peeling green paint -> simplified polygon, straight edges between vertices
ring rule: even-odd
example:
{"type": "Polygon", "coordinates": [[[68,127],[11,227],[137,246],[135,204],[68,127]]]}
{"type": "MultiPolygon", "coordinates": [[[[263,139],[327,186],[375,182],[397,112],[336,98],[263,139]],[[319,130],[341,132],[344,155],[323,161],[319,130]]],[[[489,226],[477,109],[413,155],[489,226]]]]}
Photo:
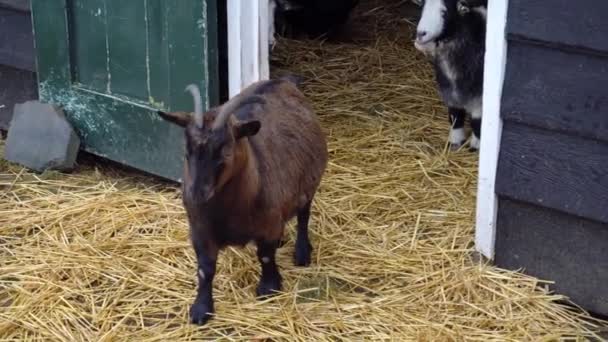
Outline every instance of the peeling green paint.
{"type": "Polygon", "coordinates": [[[163,101],[157,101],[153,98],[155,97],[150,96],[148,99],[148,101],[152,106],[157,108],[158,109],[165,109],[165,105],[163,101]]]}
{"type": "Polygon", "coordinates": [[[206,107],[217,102],[217,67],[216,6],[214,1],[184,0],[173,2],[161,0],[143,0],[142,11],[137,10],[142,3],[124,2],[117,0],[32,0],[32,16],[38,57],[39,95],[42,101],[61,107],[81,138],[84,149],[97,155],[155,174],[175,180],[179,179],[184,146],[182,129],[161,119],[156,113],[157,109],[172,110],[192,110],[192,99],[183,90],[187,84],[196,82],[200,85],[206,107]],[[80,24],[87,23],[88,18],[96,21],[105,32],[98,32],[85,25],[73,25],[76,18],[80,24]],[[112,38],[113,34],[118,34],[125,39],[141,39],[128,44],[112,38]],[[140,32],[139,37],[128,30],[128,25],[137,25],[138,20],[146,27],[134,26],[133,31],[140,32]],[[99,49],[83,49],[79,44],[99,49]],[[85,17],[73,18],[74,13],[85,17]],[[111,16],[120,12],[121,18],[111,16]]]}

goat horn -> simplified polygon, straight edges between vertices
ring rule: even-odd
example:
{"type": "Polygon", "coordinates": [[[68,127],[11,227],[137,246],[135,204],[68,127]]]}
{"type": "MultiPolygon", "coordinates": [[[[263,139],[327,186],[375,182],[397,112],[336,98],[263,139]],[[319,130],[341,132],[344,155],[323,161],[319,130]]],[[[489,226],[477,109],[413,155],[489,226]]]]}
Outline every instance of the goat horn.
{"type": "Polygon", "coordinates": [[[212,130],[216,130],[221,127],[225,124],[232,113],[233,113],[242,106],[249,104],[259,103],[261,104],[265,103],[264,99],[257,95],[253,95],[247,96],[240,94],[235,97],[223,105],[216,117],[214,121],[212,126],[212,130]]]}
{"type": "Polygon", "coordinates": [[[186,91],[190,92],[193,97],[194,101],[194,117],[195,123],[198,128],[202,129],[204,125],[204,117],[201,98],[199,89],[196,84],[191,84],[186,87],[186,91]]]}

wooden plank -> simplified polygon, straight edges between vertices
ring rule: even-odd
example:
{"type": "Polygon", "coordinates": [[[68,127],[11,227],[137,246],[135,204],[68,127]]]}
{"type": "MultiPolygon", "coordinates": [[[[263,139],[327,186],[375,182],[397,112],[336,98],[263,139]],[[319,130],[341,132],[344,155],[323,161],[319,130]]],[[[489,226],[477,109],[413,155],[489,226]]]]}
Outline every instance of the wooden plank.
{"type": "Polygon", "coordinates": [[[507,52],[507,46],[505,38],[505,28],[507,16],[508,0],[489,2],[487,15],[488,19],[486,42],[486,49],[484,69],[483,110],[482,132],[484,132],[481,142],[479,158],[479,170],[476,209],[476,219],[475,242],[476,249],[486,257],[492,259],[494,255],[494,249],[496,226],[497,200],[495,189],[496,172],[500,147],[500,140],[502,128],[502,121],[500,116],[501,108],[501,100],[507,52]]]}
{"type": "Polygon", "coordinates": [[[608,12],[608,1],[580,0],[575,4],[570,0],[553,0],[549,2],[542,0],[510,0],[507,30],[509,34],[537,41],[604,53],[608,53],[608,22],[605,17],[608,12]]]}
{"type": "Polygon", "coordinates": [[[270,21],[275,19],[270,14],[269,0],[259,0],[259,17],[258,26],[259,34],[258,32],[259,40],[258,48],[259,80],[266,80],[270,78],[269,55],[269,44],[270,40],[269,33],[269,29],[270,21]]]}
{"type": "Polygon", "coordinates": [[[605,285],[608,281],[608,225],[602,224],[542,208],[501,198],[500,200],[498,218],[499,228],[497,234],[495,263],[500,267],[514,270],[523,268],[524,273],[555,282],[550,289],[567,296],[577,304],[597,314],[608,315],[608,289],[605,285]]]}
{"type": "Polygon", "coordinates": [[[260,34],[261,29],[267,30],[267,24],[262,29],[263,22],[269,20],[262,18],[261,11],[266,9],[264,17],[267,17],[267,3],[261,6],[261,2],[266,2],[269,0],[227,0],[228,29],[229,69],[229,97],[233,96],[252,83],[265,78],[268,71],[268,56],[267,52],[262,52],[261,49],[268,49],[268,33],[260,34]]]}
{"type": "Polygon", "coordinates": [[[5,8],[12,9],[24,12],[30,12],[30,0],[0,0],[0,8],[5,8]]]}
{"type": "Polygon", "coordinates": [[[36,67],[35,62],[35,53],[31,19],[29,13],[25,12],[16,11],[12,9],[0,8],[0,64],[10,66],[19,69],[31,71],[35,71],[36,67]]]}
{"type": "Polygon", "coordinates": [[[111,84],[109,60],[107,9],[105,0],[74,0],[68,2],[69,8],[68,25],[70,32],[70,43],[71,60],[74,71],[74,81],[92,89],[103,92],[111,93],[111,84]]]}
{"type": "Polygon", "coordinates": [[[569,133],[608,142],[608,73],[608,57],[576,54],[511,41],[509,48],[507,71],[503,101],[503,119],[569,133]]]}
{"type": "MultiPolygon", "coordinates": [[[[137,98],[145,101],[149,99],[148,86],[148,49],[146,37],[147,33],[147,21],[145,0],[105,0],[107,9],[107,25],[109,61],[109,73],[112,83],[112,93],[137,98]]],[[[159,23],[152,23],[153,27],[159,23]]]]}
{"type": "Polygon", "coordinates": [[[37,73],[40,84],[39,88],[44,87],[49,88],[68,88],[71,82],[70,59],[70,51],[67,38],[68,36],[68,21],[65,1],[32,0],[32,19],[37,59],[37,73]],[[55,23],[66,23],[61,26],[55,23]]]}
{"type": "Polygon", "coordinates": [[[241,28],[241,40],[242,44],[241,51],[241,88],[245,88],[259,79],[259,9],[258,0],[246,0],[241,2],[242,4],[242,13],[246,13],[248,15],[242,15],[240,20],[241,28]]]}
{"type": "Polygon", "coordinates": [[[167,21],[166,17],[169,13],[165,9],[167,2],[163,0],[147,0],[144,2],[147,25],[146,41],[147,49],[147,58],[146,62],[148,71],[148,103],[157,108],[166,108],[170,105],[169,94],[169,68],[166,67],[169,65],[169,47],[167,21]]]}
{"type": "Polygon", "coordinates": [[[220,90],[221,86],[220,77],[220,32],[219,27],[220,23],[219,16],[220,15],[218,2],[206,0],[203,3],[203,9],[206,14],[206,23],[204,28],[202,28],[200,34],[204,36],[203,47],[206,53],[205,64],[205,80],[209,106],[217,106],[220,102],[220,90]]]}
{"type": "Polygon", "coordinates": [[[40,97],[46,102],[61,105],[65,110],[69,120],[79,134],[83,144],[82,148],[91,153],[169,179],[180,180],[182,175],[183,140],[183,129],[160,119],[155,110],[143,105],[89,90],[85,88],[73,87],[65,89],[57,89],[50,91],[46,88],[41,88],[40,97]]]}
{"type": "Polygon", "coordinates": [[[170,69],[168,86],[169,92],[169,102],[166,108],[184,110],[190,110],[193,104],[191,95],[185,92],[185,87],[191,83],[199,84],[204,107],[207,108],[217,100],[210,98],[207,94],[216,94],[215,90],[209,93],[210,88],[218,85],[214,83],[208,84],[210,68],[216,68],[218,65],[210,65],[208,61],[208,49],[210,43],[208,39],[209,28],[207,24],[208,14],[208,1],[181,1],[179,2],[172,2],[170,6],[166,6],[167,33],[169,64],[170,69]]]}
{"type": "Polygon", "coordinates": [[[227,15],[228,37],[228,60],[229,90],[229,96],[230,98],[239,93],[242,88],[242,74],[241,51],[242,47],[241,26],[241,10],[242,2],[239,0],[227,0],[227,15]]]}
{"type": "MultiPolygon", "coordinates": [[[[142,89],[151,89],[146,83],[153,80],[158,88],[165,87],[168,101],[163,105],[153,101],[143,101],[137,96],[112,93],[112,89],[119,89],[121,84],[130,80],[107,77],[107,87],[72,81],[71,69],[89,52],[82,51],[82,47],[97,44],[105,61],[94,60],[98,56],[93,56],[94,63],[79,68],[76,80],[93,80],[98,67],[103,64],[108,75],[112,75],[110,64],[108,25],[102,25],[104,32],[93,32],[89,26],[78,32],[78,27],[86,26],[86,18],[99,15],[106,21],[107,5],[100,10],[91,5],[100,3],[90,2],[33,0],[33,16],[39,64],[39,94],[42,101],[55,104],[63,107],[69,120],[81,138],[83,148],[89,152],[165,178],[179,180],[181,176],[183,153],[183,129],[161,119],[156,113],[157,108],[184,110],[192,110],[192,98],[183,91],[188,83],[197,82],[201,87],[201,93],[207,106],[213,103],[217,85],[217,73],[214,58],[208,57],[208,51],[216,51],[216,34],[215,22],[206,20],[207,16],[215,10],[215,4],[197,0],[164,3],[165,7],[152,7],[150,13],[155,13],[152,17],[158,21],[150,22],[150,17],[143,16],[148,22],[146,28],[159,28],[155,31],[143,32],[143,37],[123,36],[128,40],[136,38],[140,41],[131,45],[136,51],[134,55],[151,48],[150,37],[155,37],[159,48],[166,50],[160,56],[167,56],[166,60],[161,59],[156,68],[166,70],[157,78],[145,77],[136,79],[142,89]],[[92,42],[86,42],[86,36],[90,34],[92,42]]],[[[128,63],[146,65],[146,61],[123,59],[128,63]]],[[[150,6],[155,0],[143,2],[145,14],[150,6]]],[[[129,53],[125,44],[123,53],[129,53]]],[[[130,17],[139,14],[132,11],[130,17]]],[[[103,6],[109,1],[102,1],[103,6]]]]}
{"type": "Polygon", "coordinates": [[[608,144],[593,140],[588,140],[505,121],[503,130],[496,188],[497,193],[506,197],[551,208],[582,217],[603,222],[608,222],[608,144]]]}

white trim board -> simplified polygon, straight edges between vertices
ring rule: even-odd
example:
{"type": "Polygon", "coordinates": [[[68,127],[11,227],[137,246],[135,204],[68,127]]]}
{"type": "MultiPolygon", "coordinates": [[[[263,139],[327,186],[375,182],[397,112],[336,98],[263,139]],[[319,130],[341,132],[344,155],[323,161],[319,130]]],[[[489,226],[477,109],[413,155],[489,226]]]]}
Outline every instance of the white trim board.
{"type": "Polygon", "coordinates": [[[256,81],[269,78],[269,64],[268,50],[269,42],[268,31],[269,19],[268,12],[269,0],[227,0],[228,51],[229,97],[233,97],[246,87],[256,81]]]}
{"type": "Polygon", "coordinates": [[[500,116],[502,92],[507,54],[507,45],[505,33],[507,18],[508,0],[488,0],[485,62],[484,67],[484,74],[482,136],[479,157],[479,169],[476,214],[475,249],[489,259],[494,259],[496,232],[496,221],[498,205],[498,201],[495,190],[496,175],[502,130],[502,120],[500,116]]]}

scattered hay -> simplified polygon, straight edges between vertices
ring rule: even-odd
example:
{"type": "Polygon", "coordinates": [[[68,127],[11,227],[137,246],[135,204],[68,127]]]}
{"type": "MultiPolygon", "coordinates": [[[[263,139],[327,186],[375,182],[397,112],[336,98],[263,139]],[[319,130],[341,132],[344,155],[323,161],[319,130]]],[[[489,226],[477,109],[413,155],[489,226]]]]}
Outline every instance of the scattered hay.
{"type": "Polygon", "coordinates": [[[44,174],[36,175],[4,162],[0,166],[0,334],[3,340],[122,341],[170,341],[196,339],[349,340],[534,340],[581,339],[592,336],[597,323],[583,312],[558,303],[563,298],[548,293],[539,280],[471,261],[476,175],[476,155],[464,151],[452,153],[446,150],[447,124],[445,112],[436,95],[430,71],[406,39],[408,24],[394,16],[395,7],[362,8],[355,21],[359,30],[379,39],[364,38],[346,45],[317,42],[282,41],[275,52],[278,73],[282,68],[307,76],[305,88],[317,108],[329,137],[331,160],[314,208],[311,227],[314,247],[313,264],[308,268],[295,268],[292,262],[294,231],[289,227],[287,244],[279,250],[278,260],[284,277],[284,294],[262,302],[254,298],[259,270],[252,247],[227,250],[221,254],[215,288],[217,316],[203,329],[187,324],[189,306],[195,295],[195,261],[188,240],[187,226],[177,187],[86,161],[73,175],[44,174]]]}

